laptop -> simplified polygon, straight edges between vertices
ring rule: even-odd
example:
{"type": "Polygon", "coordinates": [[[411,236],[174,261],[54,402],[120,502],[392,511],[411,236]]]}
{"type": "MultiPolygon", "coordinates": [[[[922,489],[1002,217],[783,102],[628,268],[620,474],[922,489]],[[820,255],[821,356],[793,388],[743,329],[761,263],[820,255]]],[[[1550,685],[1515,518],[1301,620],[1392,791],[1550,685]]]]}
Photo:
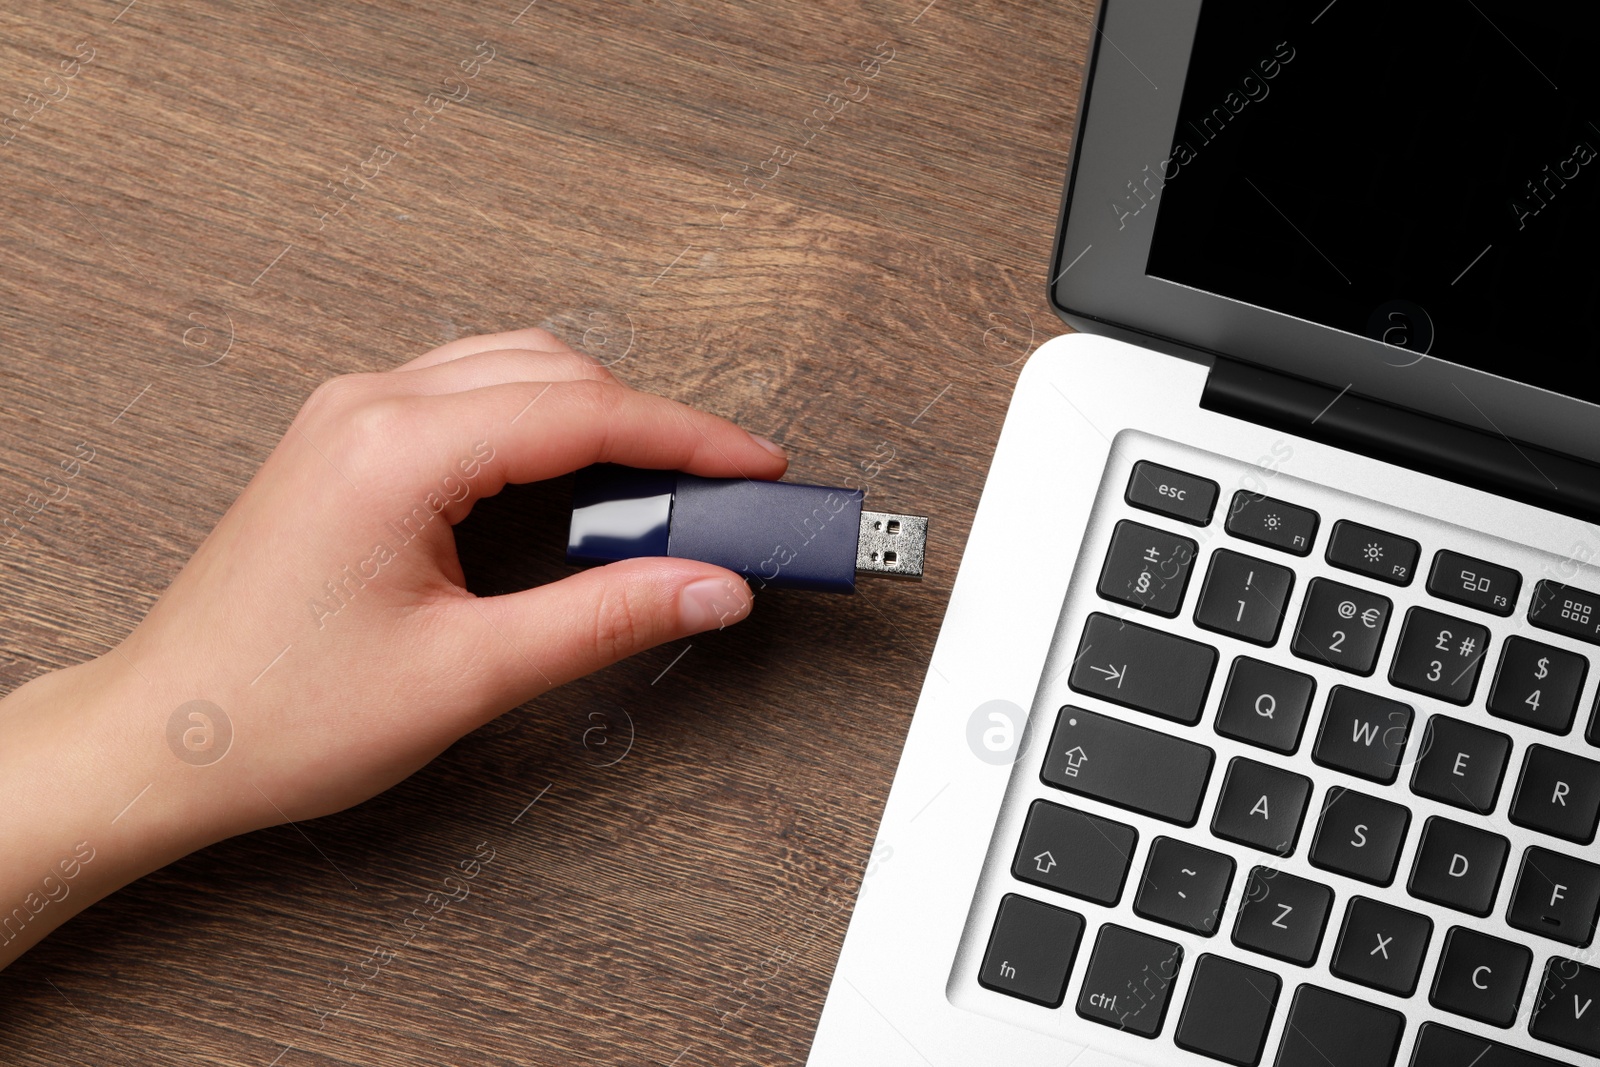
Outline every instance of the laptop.
{"type": "Polygon", "coordinates": [[[1600,215],[1600,13],[1594,5],[1477,0],[1402,5],[1363,0],[1105,0],[1098,14],[1047,292],[1054,308],[1080,331],[1044,343],[1021,371],[814,1041],[811,1067],[953,1065],[1384,1067],[1600,1066],[1600,851],[1594,844],[1600,813],[1600,374],[1595,373],[1600,215]]]}

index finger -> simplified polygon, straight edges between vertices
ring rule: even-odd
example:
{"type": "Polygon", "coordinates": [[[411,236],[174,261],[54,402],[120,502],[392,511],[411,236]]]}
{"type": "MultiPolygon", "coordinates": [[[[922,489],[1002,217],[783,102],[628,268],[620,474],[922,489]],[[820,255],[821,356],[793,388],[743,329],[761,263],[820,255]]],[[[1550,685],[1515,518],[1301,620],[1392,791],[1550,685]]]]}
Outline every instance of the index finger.
{"type": "Polygon", "coordinates": [[[608,462],[649,469],[672,469],[709,477],[738,477],[768,481],[782,476],[788,460],[780,447],[719,417],[667,398],[635,391],[611,382],[577,380],[545,383],[521,382],[490,386],[447,395],[417,398],[422,434],[443,462],[475,454],[484,473],[475,480],[470,500],[498,493],[505,485],[542,481],[595,463],[608,462]]]}

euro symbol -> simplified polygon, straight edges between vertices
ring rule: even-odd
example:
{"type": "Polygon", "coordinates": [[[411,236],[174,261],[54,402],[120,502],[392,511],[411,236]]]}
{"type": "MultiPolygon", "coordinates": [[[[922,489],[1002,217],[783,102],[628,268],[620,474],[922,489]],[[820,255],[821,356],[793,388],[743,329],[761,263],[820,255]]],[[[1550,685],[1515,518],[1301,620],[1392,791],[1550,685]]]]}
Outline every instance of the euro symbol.
{"type": "Polygon", "coordinates": [[[1361,620],[1366,627],[1370,629],[1377,626],[1381,613],[1378,609],[1370,608],[1362,612],[1361,616],[1361,620]]]}
{"type": "Polygon", "coordinates": [[[1257,699],[1255,703],[1257,714],[1262,717],[1273,718],[1275,710],[1275,698],[1270,694],[1261,694],[1257,699]]]}

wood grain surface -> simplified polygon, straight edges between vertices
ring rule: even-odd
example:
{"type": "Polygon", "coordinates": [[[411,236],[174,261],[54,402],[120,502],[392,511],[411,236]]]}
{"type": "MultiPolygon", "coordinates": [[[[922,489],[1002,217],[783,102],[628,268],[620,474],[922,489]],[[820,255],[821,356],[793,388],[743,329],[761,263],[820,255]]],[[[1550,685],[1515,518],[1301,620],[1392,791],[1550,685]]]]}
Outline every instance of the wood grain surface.
{"type": "MultiPolygon", "coordinates": [[[[869,504],[933,516],[926,582],[873,584],[853,599],[770,592],[738,628],[657,649],[509,713],[389,793],[338,816],[239,837],[186,859],[96,905],[0,976],[0,1062],[8,1064],[417,1065],[794,1063],[804,1061],[1021,358],[1060,327],[1044,300],[1048,255],[1092,20],[1089,0],[454,0],[321,3],[305,0],[7,0],[0,26],[0,392],[0,507],[19,505],[80,445],[95,457],[0,553],[0,689],[104,652],[138,621],[263,460],[313,386],[335,373],[385,368],[463,334],[542,323],[607,361],[631,384],[708,408],[788,446],[792,481],[869,483],[869,504]],[[419,931],[402,922],[474,856],[477,876],[419,931]]],[[[486,503],[457,533],[474,589],[496,591],[562,576],[566,486],[528,486],[486,503]]]]}

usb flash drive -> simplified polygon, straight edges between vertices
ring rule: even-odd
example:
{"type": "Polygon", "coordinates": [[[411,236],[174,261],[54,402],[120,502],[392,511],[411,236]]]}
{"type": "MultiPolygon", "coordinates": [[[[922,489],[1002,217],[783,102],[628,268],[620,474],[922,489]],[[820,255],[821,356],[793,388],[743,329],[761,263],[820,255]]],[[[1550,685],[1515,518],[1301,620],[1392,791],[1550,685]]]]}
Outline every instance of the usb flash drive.
{"type": "Polygon", "coordinates": [[[863,511],[863,490],[740,479],[710,479],[673,471],[644,470],[612,465],[597,465],[577,471],[567,554],[571,563],[600,563],[641,556],[673,556],[718,564],[740,573],[756,588],[794,588],[843,593],[853,592],[858,573],[919,580],[922,576],[927,517],[863,511]]]}

